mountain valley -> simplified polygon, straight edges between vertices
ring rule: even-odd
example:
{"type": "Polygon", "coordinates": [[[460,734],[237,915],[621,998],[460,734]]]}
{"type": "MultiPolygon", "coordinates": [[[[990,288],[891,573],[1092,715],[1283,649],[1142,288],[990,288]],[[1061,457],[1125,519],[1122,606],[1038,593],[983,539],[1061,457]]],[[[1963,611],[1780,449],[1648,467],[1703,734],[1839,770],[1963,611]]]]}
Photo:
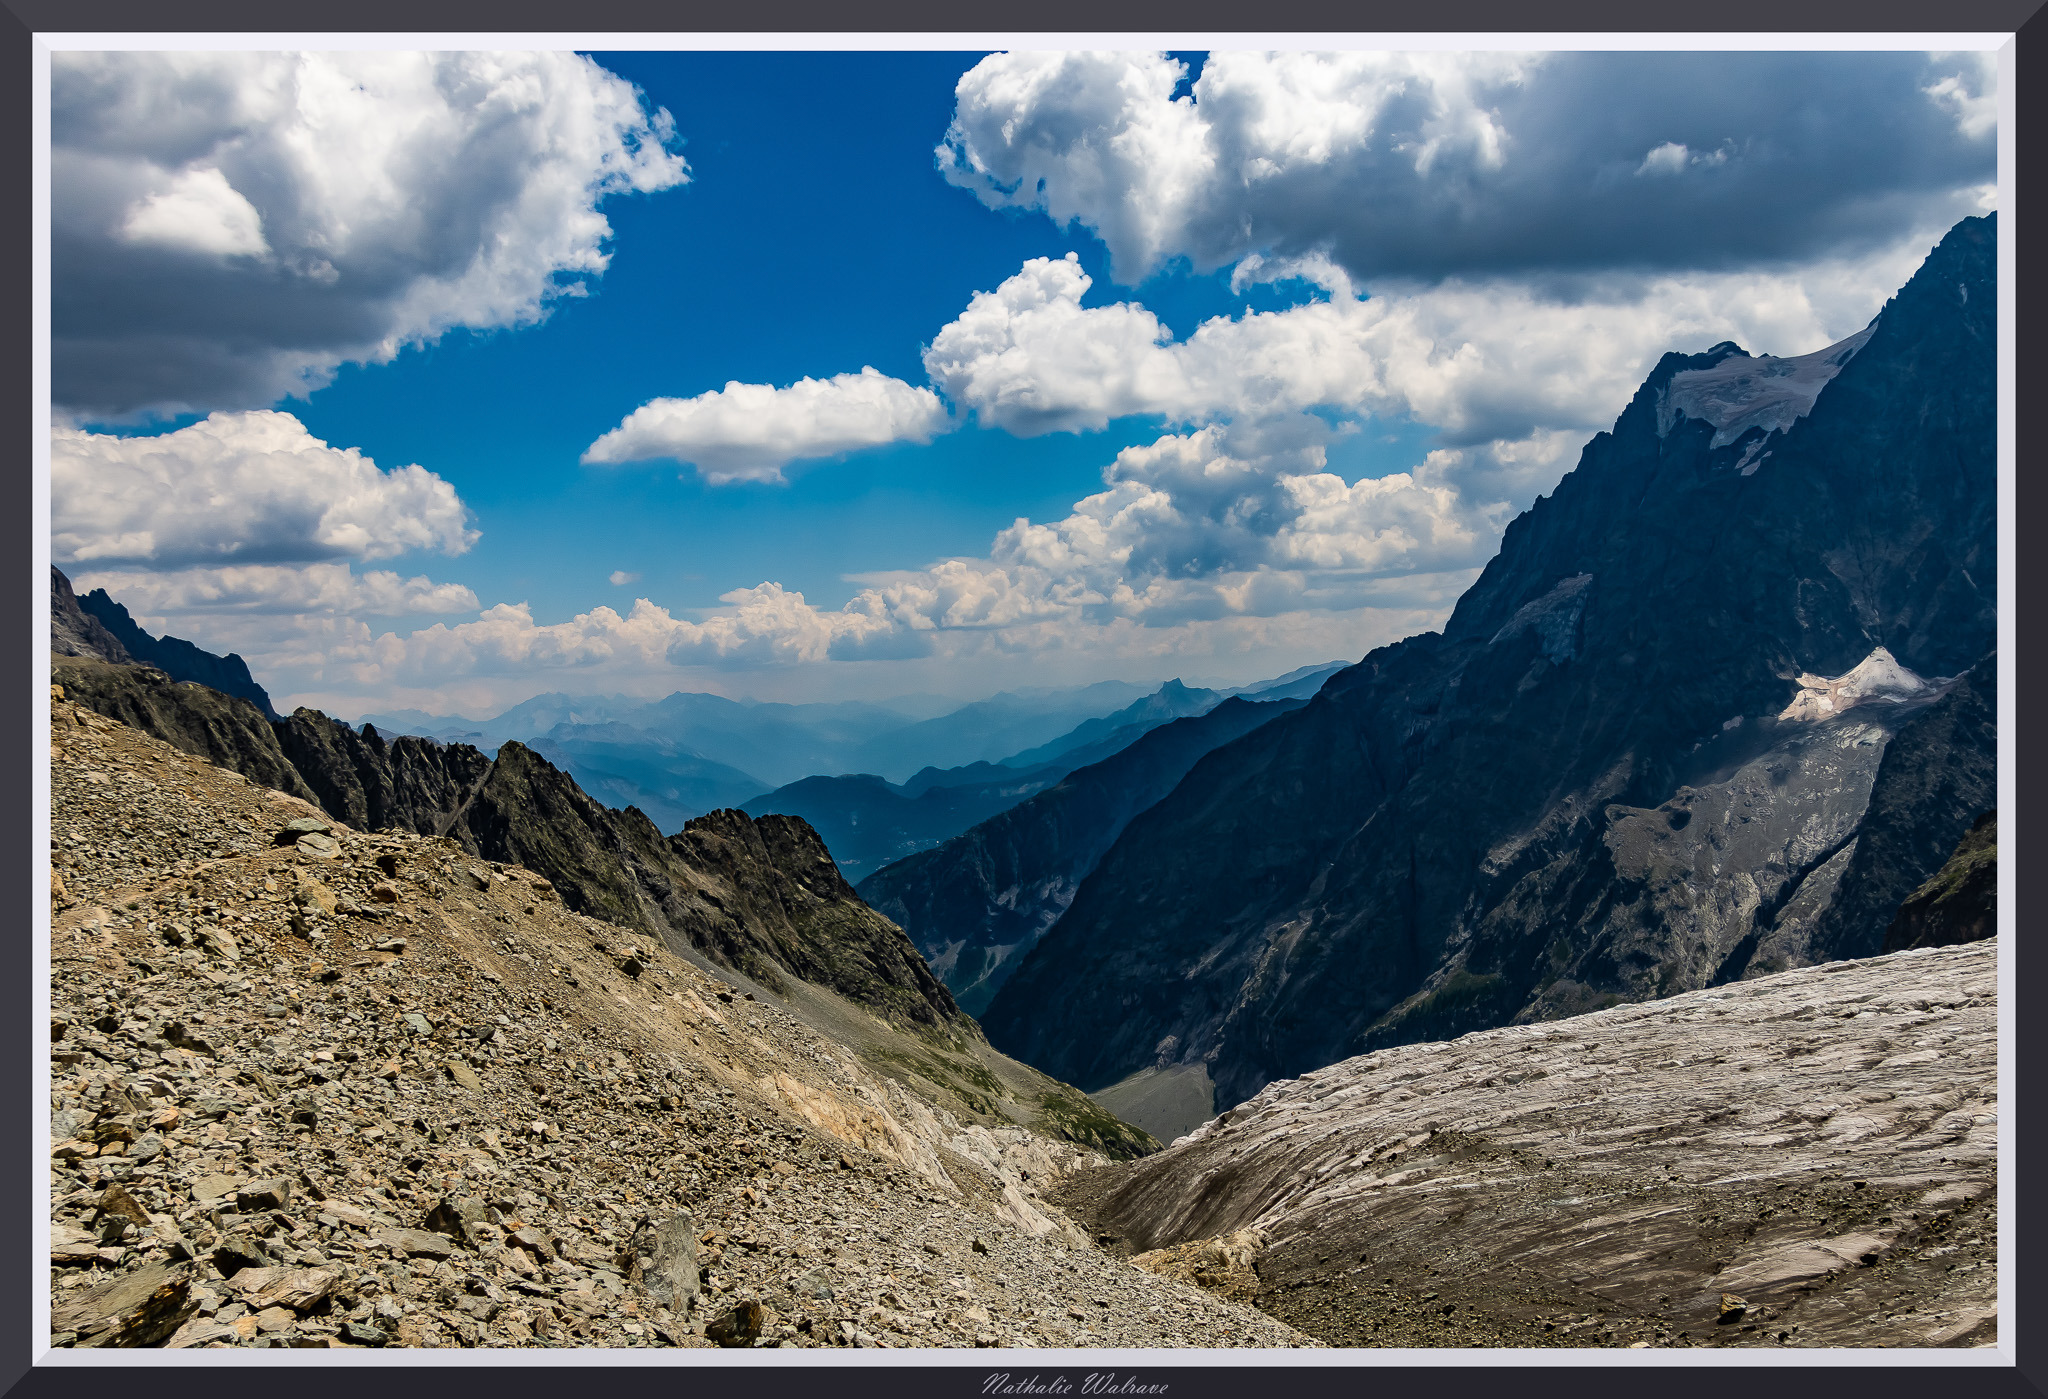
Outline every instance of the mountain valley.
{"type": "Polygon", "coordinates": [[[53,1343],[82,1346],[1986,1346],[1998,1342],[1997,711],[1994,220],[1960,223],[1868,328],[1814,355],[1669,354],[1553,492],[1519,517],[1441,630],[1233,692],[1170,684],[1017,692],[959,709],[536,697],[457,740],[297,709],[280,717],[241,661],[143,631],[120,603],[51,576],[51,1271],[53,1343]]]}

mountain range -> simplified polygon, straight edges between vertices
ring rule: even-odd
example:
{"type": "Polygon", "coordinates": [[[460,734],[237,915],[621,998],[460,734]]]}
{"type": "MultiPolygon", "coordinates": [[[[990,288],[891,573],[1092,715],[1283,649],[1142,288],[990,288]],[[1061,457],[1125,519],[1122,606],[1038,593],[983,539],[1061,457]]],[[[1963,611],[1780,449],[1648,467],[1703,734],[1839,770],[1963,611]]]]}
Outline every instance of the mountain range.
{"type": "Polygon", "coordinates": [[[1118,710],[1148,693],[1138,685],[1114,680],[1077,688],[1007,692],[960,707],[918,696],[883,704],[855,701],[798,704],[736,700],[710,694],[678,692],[652,702],[621,698],[582,698],[556,693],[535,696],[486,721],[416,712],[366,713],[359,719],[385,732],[465,742],[487,751],[506,741],[568,741],[587,726],[617,726],[609,731],[637,730],[650,736],[650,757],[665,743],[697,760],[739,770],[755,782],[751,796],[812,776],[871,772],[899,782],[926,767],[946,768],[1004,759],[1018,750],[1055,740],[1081,722],[1118,710]]]}
{"type": "Polygon", "coordinates": [[[1499,552],[1438,631],[1380,648],[1327,682],[1309,703],[1205,754],[1164,798],[1132,819],[987,1006],[982,1022],[996,1045],[1115,1104],[1177,1082],[1180,1121],[1148,1124],[1164,1135],[1251,1096],[1266,1084],[1376,1048],[1672,994],[1819,960],[1877,953],[1901,901],[1937,871],[1996,795],[1996,225],[1989,215],[1956,225],[1864,332],[1795,360],[1753,356],[1731,343],[1662,358],[1610,431],[1596,435],[1558,486],[1508,526],[1499,552]]]}
{"type": "Polygon", "coordinates": [[[872,774],[810,777],[740,803],[751,814],[778,812],[801,816],[825,837],[846,877],[856,882],[884,865],[931,848],[1053,786],[1069,773],[1112,757],[1158,727],[1206,713],[1235,696],[1255,696],[1264,701],[1308,696],[1341,665],[1305,667],[1274,679],[1225,690],[1190,687],[1176,679],[1114,713],[1086,720],[1053,740],[995,762],[981,761],[953,768],[926,767],[899,785],[872,774]]]}
{"type": "Polygon", "coordinates": [[[549,880],[569,908],[693,951],[777,991],[789,977],[824,987],[887,1019],[953,1040],[981,1038],[900,930],[856,899],[813,830],[797,819],[719,810],[666,837],[640,812],[606,808],[533,750],[510,740],[489,756],[473,747],[404,735],[388,742],[369,725],[362,731],[304,707],[285,719],[270,722],[247,700],[106,655],[57,653],[58,641],[95,640],[60,573],[53,574],[53,678],[69,699],[276,790],[312,803],[351,829],[446,836],[474,856],[530,868],[549,880]]]}

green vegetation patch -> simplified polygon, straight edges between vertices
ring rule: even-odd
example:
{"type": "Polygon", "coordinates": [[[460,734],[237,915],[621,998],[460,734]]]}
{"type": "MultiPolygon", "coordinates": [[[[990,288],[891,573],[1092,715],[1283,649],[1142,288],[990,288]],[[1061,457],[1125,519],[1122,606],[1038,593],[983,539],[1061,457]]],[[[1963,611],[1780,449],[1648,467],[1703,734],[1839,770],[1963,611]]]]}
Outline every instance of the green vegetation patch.
{"type": "Polygon", "coordinates": [[[1159,1151],[1163,1146],[1156,1138],[1116,1117],[1086,1095],[1062,1085],[1040,1095],[1040,1127],[1064,1139],[1089,1148],[1115,1160],[1130,1160],[1159,1151]]]}

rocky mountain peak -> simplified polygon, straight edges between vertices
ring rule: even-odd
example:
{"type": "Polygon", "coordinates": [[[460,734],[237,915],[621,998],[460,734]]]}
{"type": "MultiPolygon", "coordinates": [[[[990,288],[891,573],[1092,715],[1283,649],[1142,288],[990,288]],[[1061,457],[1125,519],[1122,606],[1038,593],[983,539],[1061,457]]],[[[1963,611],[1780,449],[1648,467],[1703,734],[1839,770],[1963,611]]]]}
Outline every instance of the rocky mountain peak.
{"type": "Polygon", "coordinates": [[[1666,382],[1659,403],[1659,435],[1666,435],[1682,416],[1708,422],[1716,429],[1708,446],[1720,448],[1757,429],[1767,434],[1782,431],[1811,411],[1821,391],[1869,340],[1876,321],[1859,332],[1821,350],[1797,357],[1751,356],[1728,341],[1706,352],[1711,365],[1675,372],[1666,382]]]}

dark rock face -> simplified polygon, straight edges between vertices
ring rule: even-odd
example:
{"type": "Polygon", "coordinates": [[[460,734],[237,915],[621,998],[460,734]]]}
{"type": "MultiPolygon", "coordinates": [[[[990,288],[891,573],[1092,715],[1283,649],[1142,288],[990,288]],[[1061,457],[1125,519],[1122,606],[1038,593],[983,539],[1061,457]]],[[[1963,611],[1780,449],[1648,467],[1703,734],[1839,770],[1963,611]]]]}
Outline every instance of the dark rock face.
{"type": "MultiPolygon", "coordinates": [[[[858,902],[811,828],[791,817],[752,818],[730,809],[699,818],[667,838],[637,809],[614,811],[589,798],[572,779],[521,743],[507,742],[492,762],[460,744],[448,747],[461,763],[487,766],[453,817],[438,828],[484,858],[523,865],[547,877],[571,909],[688,946],[779,991],[788,976],[820,985],[897,1020],[952,1034],[976,1033],[899,928],[858,902]]],[[[390,787],[401,785],[388,768],[374,779],[390,787]]],[[[305,710],[293,718],[333,722],[305,710]]]]}
{"type": "Polygon", "coordinates": [[[817,833],[799,818],[781,815],[754,818],[730,809],[693,820],[670,844],[709,888],[680,921],[679,931],[732,943],[741,938],[795,976],[911,1023],[980,1035],[901,929],[860,901],[844,879],[817,833]]]}
{"type": "Polygon", "coordinates": [[[82,657],[52,657],[52,680],[63,687],[67,698],[261,784],[313,802],[319,799],[283,752],[272,726],[250,701],[197,684],[175,682],[162,671],[147,666],[110,664],[82,657]]]}
{"type": "Polygon", "coordinates": [[[1303,704],[1299,699],[1260,703],[1234,698],[1198,717],[1180,719],[1150,731],[1118,754],[1068,775],[1056,785],[934,849],[885,867],[857,885],[860,898],[899,923],[970,1013],[982,1011],[1016,966],[1073,901],[1074,893],[1131,818],[1169,793],[1200,756],[1303,704]]]}
{"type": "MultiPolygon", "coordinates": [[[[1753,931],[1755,957],[1773,932],[1794,955],[1882,932],[1896,906],[1830,933],[1831,883],[1872,890],[1860,833],[1883,845],[1882,757],[1930,691],[1794,712],[1808,681],[1863,672],[1883,647],[1914,684],[1962,675],[1995,645],[1995,240],[1989,217],[1955,227],[1864,335],[1806,361],[1749,361],[1735,346],[1664,358],[1609,433],[1597,435],[1556,491],[1509,525],[1500,550],[1442,631],[1382,648],[1328,682],[1309,705],[1200,760],[1167,798],[1132,820],[1051,931],[999,991],[983,1020],[993,1044],[1091,1090],[1165,1061],[1207,1065],[1223,1107],[1272,1082],[1371,1048],[1711,985],[1753,931]],[[1699,407],[1703,381],[1761,394],[1807,373],[1809,411],[1760,423],[1699,407]],[[1764,821],[1734,849],[1685,834],[1687,821],[1731,829],[1764,821]],[[1706,888],[1712,908],[1686,909],[1687,891],[1706,888]]],[[[1969,789],[1943,774],[1975,759],[1930,743],[1924,787],[1969,789]]],[[[1899,888],[1900,898],[1939,863],[1939,853],[1899,888]]],[[[1927,841],[1952,849],[1960,824],[1927,841]]]]}
{"type": "Polygon", "coordinates": [[[67,577],[52,565],[51,572],[51,653],[56,656],[81,657],[117,664],[131,664],[135,659],[98,618],[82,609],[67,577]]]}
{"type": "Polygon", "coordinates": [[[254,680],[245,661],[235,653],[222,657],[176,637],[154,637],[135,623],[125,606],[113,600],[103,589],[94,589],[77,602],[81,609],[102,624],[105,630],[119,640],[129,659],[159,668],[176,680],[201,684],[220,692],[246,699],[258,708],[267,720],[278,717],[264,688],[254,680]]]}
{"type": "Polygon", "coordinates": [[[1997,848],[1996,811],[1987,811],[1973,824],[1943,867],[1903,903],[1886,935],[1885,952],[1950,945],[1990,938],[1997,933],[1997,848]]]}

